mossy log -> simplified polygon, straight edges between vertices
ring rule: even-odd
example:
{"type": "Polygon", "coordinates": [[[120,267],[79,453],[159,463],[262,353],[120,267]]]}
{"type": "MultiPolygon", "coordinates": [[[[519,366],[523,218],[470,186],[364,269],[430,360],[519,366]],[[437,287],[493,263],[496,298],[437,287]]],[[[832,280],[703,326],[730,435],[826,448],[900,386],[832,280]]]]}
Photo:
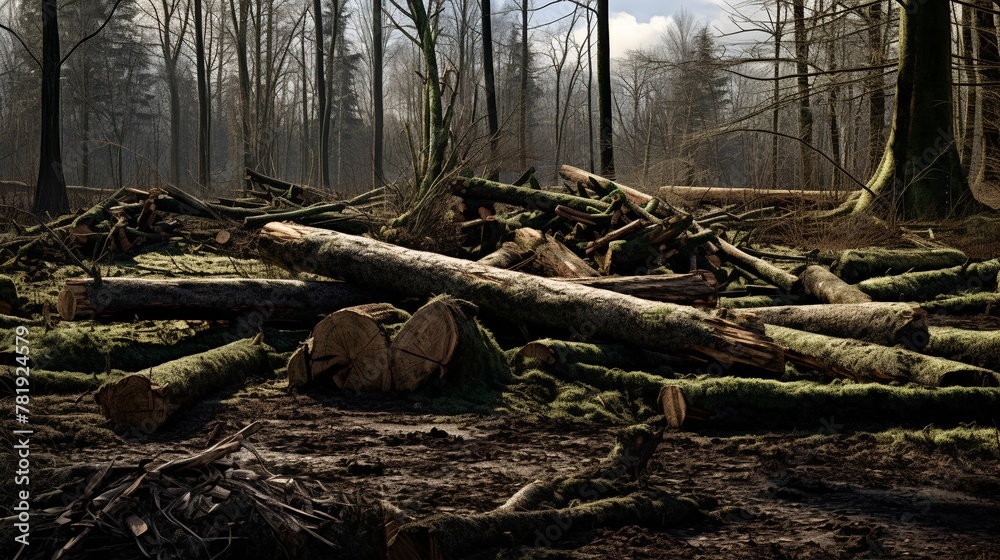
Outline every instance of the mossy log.
{"type": "Polygon", "coordinates": [[[405,312],[383,302],[350,307],[330,314],[314,327],[310,337],[293,355],[288,363],[287,372],[290,387],[300,388],[313,383],[332,382],[339,389],[362,391],[388,391],[391,387],[391,377],[389,367],[389,343],[386,331],[387,326],[405,322],[410,316],[405,312]]]}
{"type": "Polygon", "coordinates": [[[527,265],[530,271],[542,276],[551,277],[596,277],[600,274],[578,256],[556,240],[542,232],[531,228],[521,228],[515,231],[513,242],[523,250],[533,252],[533,257],[527,265]]]}
{"type": "Polygon", "coordinates": [[[789,189],[765,189],[689,186],[664,186],[657,189],[657,197],[668,202],[681,203],[688,206],[712,205],[717,206],[755,204],[761,206],[786,206],[790,204],[818,204],[833,207],[845,201],[853,194],[849,191],[832,191],[789,189]]]}
{"type": "Polygon", "coordinates": [[[598,200],[560,193],[533,189],[529,187],[513,186],[477,178],[460,178],[455,179],[452,185],[452,193],[463,198],[485,199],[523,207],[530,210],[540,210],[550,213],[554,212],[555,206],[562,205],[583,212],[593,211],[604,212],[610,207],[609,203],[598,200]]]}
{"type": "Polygon", "coordinates": [[[481,258],[477,262],[483,265],[506,269],[510,269],[524,262],[534,254],[530,251],[524,250],[516,243],[509,241],[503,243],[497,250],[481,258]]]}
{"type": "Polygon", "coordinates": [[[925,355],[902,348],[892,348],[851,339],[831,337],[778,326],[768,325],[765,332],[775,340],[796,352],[816,359],[826,367],[836,371],[849,372],[855,381],[913,383],[930,387],[966,386],[971,387],[998,387],[997,374],[991,370],[955,361],[925,355]]]}
{"type": "Polygon", "coordinates": [[[318,204],[308,207],[270,214],[264,214],[256,216],[249,216],[244,219],[244,225],[251,227],[259,227],[270,221],[292,221],[302,223],[303,219],[310,218],[322,213],[338,213],[346,208],[346,203],[342,202],[335,203],[318,204]]]}
{"type": "Polygon", "coordinates": [[[964,315],[1000,315],[1000,293],[994,292],[980,292],[936,299],[920,303],[922,308],[933,314],[964,315]]]}
{"type": "Polygon", "coordinates": [[[716,307],[717,301],[718,281],[713,273],[706,271],[696,271],[688,274],[657,274],[641,276],[604,277],[596,278],[565,278],[560,280],[616,292],[649,300],[704,307],[716,307]]]}
{"type": "MultiPolygon", "coordinates": [[[[603,177],[569,165],[562,165],[559,170],[560,176],[567,181],[574,183],[580,187],[592,190],[600,189],[599,194],[603,194],[616,188],[623,193],[634,203],[642,205],[646,205],[652,200],[652,196],[631,187],[626,186],[603,177]]],[[[661,214],[663,217],[667,214],[661,214]]]]}
{"type": "Polygon", "coordinates": [[[756,308],[746,311],[765,323],[840,338],[851,338],[887,346],[901,345],[906,348],[919,351],[927,345],[928,329],[925,311],[915,305],[904,303],[868,303],[858,304],[795,305],[756,308]]]}
{"type": "Polygon", "coordinates": [[[889,249],[876,247],[851,249],[841,252],[831,267],[832,272],[848,283],[855,283],[871,278],[896,275],[912,272],[937,270],[961,265],[967,261],[966,255],[957,249],[889,249]]]}
{"type": "Polygon", "coordinates": [[[941,295],[958,294],[965,292],[992,291],[997,290],[997,275],[1000,270],[1000,258],[988,261],[938,270],[916,272],[873,278],[858,283],[857,287],[876,301],[926,301],[941,295]]]}
{"type": "Polygon", "coordinates": [[[784,372],[784,360],[780,348],[768,339],[703,311],[674,304],[650,301],[589,287],[486,266],[437,254],[412,250],[365,238],[340,234],[293,224],[270,223],[261,230],[260,246],[268,258],[288,268],[338,278],[369,287],[417,297],[446,293],[471,302],[496,315],[552,328],[584,330],[588,335],[683,357],[695,355],[730,363],[746,364],[774,372],[784,372]]]}
{"type": "Polygon", "coordinates": [[[995,371],[1000,371],[1000,330],[980,331],[949,327],[930,327],[930,343],[923,349],[924,353],[978,366],[995,371]]]}
{"type": "Polygon", "coordinates": [[[718,239],[717,244],[727,260],[735,266],[749,273],[755,277],[765,281],[787,292],[792,292],[797,284],[798,280],[796,276],[789,273],[760,258],[748,254],[722,239],[718,239]]]}
{"type": "Polygon", "coordinates": [[[150,370],[127,375],[118,380],[105,384],[97,391],[96,400],[104,416],[117,424],[135,427],[148,432],[156,431],[175,411],[203,399],[224,388],[244,381],[247,377],[269,375],[272,371],[268,356],[269,348],[261,342],[259,337],[237,341],[209,351],[168,362],[150,370]]]}
{"type": "MultiPolygon", "coordinates": [[[[109,373],[93,374],[78,372],[52,371],[30,368],[30,390],[33,395],[75,394],[89,392],[97,389],[109,381],[113,381],[121,378],[123,374],[113,372],[109,373]]],[[[4,366],[0,368],[0,385],[9,388],[9,394],[13,394],[16,381],[16,368],[4,366]]]]}
{"type": "Polygon", "coordinates": [[[664,380],[664,385],[679,387],[688,406],[698,406],[710,412],[708,419],[712,426],[736,428],[757,431],[763,428],[778,429],[799,429],[813,432],[825,429],[833,431],[845,427],[854,430],[863,425],[898,426],[921,428],[931,423],[941,426],[957,426],[963,423],[979,422],[990,426],[1000,406],[1000,390],[993,388],[971,388],[963,387],[931,388],[875,384],[833,383],[818,383],[811,381],[782,382],[758,379],[720,378],[699,380],[688,379],[664,380]]]}
{"type": "Polygon", "coordinates": [[[801,291],[807,295],[821,302],[831,304],[858,304],[872,302],[871,297],[838,277],[824,267],[817,265],[811,265],[799,274],[797,286],[801,286],[801,291]]]}
{"type": "Polygon", "coordinates": [[[682,365],[685,361],[679,358],[660,353],[617,344],[599,344],[563,341],[552,339],[540,339],[522,346],[516,353],[517,357],[525,359],[536,359],[548,365],[570,366],[578,364],[587,364],[609,368],[616,368],[624,370],[662,371],[682,365]]]}
{"type": "Polygon", "coordinates": [[[388,559],[393,560],[437,560],[461,558],[493,548],[529,545],[543,546],[570,533],[584,532],[602,528],[615,529],[632,525],[655,529],[661,529],[688,524],[705,519],[706,515],[693,500],[653,491],[641,491],[622,497],[608,498],[553,510],[522,512],[503,510],[467,516],[441,514],[402,526],[388,547],[388,559]]]}
{"type": "Polygon", "coordinates": [[[0,315],[8,315],[18,308],[19,301],[16,287],[13,281],[10,277],[4,275],[0,275],[0,315]]]}
{"type": "Polygon", "coordinates": [[[139,317],[145,319],[179,318],[190,319],[228,319],[250,313],[260,317],[261,322],[314,321],[322,314],[356,305],[384,301],[386,296],[372,290],[341,282],[324,282],[272,279],[227,279],[223,278],[193,279],[104,278],[98,283],[91,279],[68,279],[58,299],[57,308],[63,320],[83,320],[139,317]]]}
{"type": "Polygon", "coordinates": [[[429,383],[440,380],[451,387],[477,380],[489,382],[503,380],[510,376],[509,366],[500,348],[475,318],[479,308],[468,302],[448,297],[440,297],[432,300],[415,312],[393,339],[389,347],[389,358],[393,390],[414,391],[429,383]]]}
{"type": "Polygon", "coordinates": [[[720,297],[718,301],[718,307],[730,309],[753,309],[763,307],[772,307],[804,304],[806,299],[804,296],[797,294],[782,294],[778,295],[750,295],[738,297],[720,297]]]}

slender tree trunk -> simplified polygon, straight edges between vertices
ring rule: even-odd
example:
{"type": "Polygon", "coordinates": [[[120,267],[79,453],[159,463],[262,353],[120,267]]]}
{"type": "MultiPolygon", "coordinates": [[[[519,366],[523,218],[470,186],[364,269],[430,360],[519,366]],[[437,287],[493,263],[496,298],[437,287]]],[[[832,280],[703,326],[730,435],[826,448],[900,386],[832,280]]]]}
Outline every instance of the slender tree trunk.
{"type": "Polygon", "coordinates": [[[813,123],[813,115],[810,107],[808,71],[809,44],[805,24],[805,0],[793,0],[793,12],[796,58],[797,86],[799,98],[799,107],[798,124],[799,138],[803,141],[800,145],[800,154],[803,185],[807,188],[811,188],[814,184],[812,141],[813,123]]]}
{"type": "Polygon", "coordinates": [[[247,31],[249,12],[249,0],[239,0],[239,9],[237,10],[234,0],[230,0],[230,10],[234,33],[236,40],[234,41],[237,59],[241,113],[241,126],[243,157],[243,164],[245,168],[254,168],[251,156],[251,118],[250,95],[250,80],[247,47],[247,31]]]}
{"type": "Polygon", "coordinates": [[[208,88],[208,77],[205,60],[204,32],[202,18],[202,0],[194,0],[195,49],[197,81],[199,112],[198,139],[198,157],[199,181],[200,185],[206,188],[210,188],[211,180],[210,174],[211,154],[211,137],[210,133],[211,103],[208,88]]]}
{"type": "Polygon", "coordinates": [[[302,125],[300,129],[300,176],[303,183],[310,183],[311,161],[309,157],[310,141],[310,131],[309,124],[310,118],[309,101],[308,78],[308,70],[306,54],[306,26],[303,25],[301,41],[300,42],[300,54],[302,67],[301,86],[302,120],[302,125]]]}
{"type": "Polygon", "coordinates": [[[986,10],[995,9],[996,5],[989,0],[977,0],[977,5],[982,6],[985,10],[976,10],[976,27],[979,74],[980,81],[983,85],[980,91],[982,98],[982,125],[983,163],[980,169],[980,180],[993,183],[1000,180],[1000,47],[999,49],[994,14],[986,10]]]}
{"type": "Polygon", "coordinates": [[[592,40],[592,12],[589,8],[589,0],[588,1],[586,12],[587,29],[587,65],[588,71],[587,94],[587,112],[589,165],[588,171],[594,174],[595,170],[594,135],[594,127],[593,118],[594,114],[593,105],[593,63],[592,40]]]}
{"type": "Polygon", "coordinates": [[[773,72],[773,91],[772,130],[775,133],[772,138],[772,163],[771,178],[772,188],[777,188],[778,179],[779,153],[779,137],[777,136],[779,125],[780,81],[779,83],[780,71],[780,50],[782,29],[781,16],[781,0],[776,0],[776,13],[774,21],[774,50],[775,58],[773,72]]]}
{"type": "Polygon", "coordinates": [[[523,169],[527,167],[527,131],[529,56],[528,31],[529,0],[521,0],[521,64],[520,87],[519,141],[520,167],[523,169]]]}
{"type": "Polygon", "coordinates": [[[383,165],[383,141],[384,130],[383,87],[383,35],[382,0],[373,0],[373,120],[373,189],[381,186],[385,181],[383,165]]]}
{"type": "Polygon", "coordinates": [[[873,211],[878,214],[913,219],[930,219],[979,210],[983,207],[973,199],[954,141],[952,89],[950,3],[940,0],[931,0],[914,9],[900,8],[899,65],[897,80],[897,93],[892,126],[881,163],[868,184],[869,193],[864,191],[854,211],[873,211]]]}
{"type": "Polygon", "coordinates": [[[597,20],[598,30],[598,94],[600,137],[601,175],[611,179],[615,179],[615,168],[613,148],[612,108],[611,89],[610,56],[609,11],[608,0],[598,0],[597,20]]]}
{"type": "Polygon", "coordinates": [[[317,102],[320,121],[319,126],[319,180],[321,187],[326,188],[330,185],[329,168],[329,124],[330,116],[325,71],[322,9],[321,0],[313,0],[314,23],[316,36],[316,59],[315,63],[317,102]]]}
{"type": "Polygon", "coordinates": [[[881,66],[886,61],[882,36],[885,19],[883,12],[883,4],[881,0],[874,3],[869,7],[868,36],[870,62],[873,67],[868,80],[869,98],[869,117],[868,144],[869,162],[873,170],[879,163],[885,141],[884,135],[886,106],[883,73],[881,66]]]}
{"type": "Polygon", "coordinates": [[[41,114],[41,134],[39,168],[34,196],[33,211],[37,215],[48,214],[53,217],[70,211],[61,157],[60,116],[60,89],[61,59],[57,11],[57,0],[42,0],[42,47],[41,114]]]}
{"type": "Polygon", "coordinates": [[[498,128],[498,115],[495,84],[491,11],[491,0],[482,0],[481,4],[482,24],[483,64],[487,110],[487,117],[491,146],[491,160],[490,165],[492,169],[488,175],[489,180],[499,181],[499,164],[497,160],[498,128]]]}
{"type": "Polygon", "coordinates": [[[83,90],[84,104],[82,108],[81,131],[82,138],[81,147],[81,186],[90,186],[90,150],[91,128],[90,120],[91,116],[90,90],[89,87],[89,73],[84,75],[83,80],[83,90]]]}

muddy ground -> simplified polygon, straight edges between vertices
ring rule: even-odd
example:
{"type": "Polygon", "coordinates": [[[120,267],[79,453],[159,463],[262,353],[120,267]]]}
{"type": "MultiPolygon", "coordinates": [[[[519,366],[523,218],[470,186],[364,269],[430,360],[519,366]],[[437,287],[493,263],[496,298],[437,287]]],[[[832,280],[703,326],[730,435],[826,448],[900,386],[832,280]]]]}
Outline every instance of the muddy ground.
{"type": "MultiPolygon", "coordinates": [[[[817,418],[814,428],[791,433],[716,432],[708,428],[667,434],[655,455],[646,482],[678,493],[715,496],[721,504],[743,507],[724,524],[704,523],[659,533],[635,527],[564,536],[551,528],[540,527],[539,542],[584,558],[971,558],[1000,558],[1000,434],[995,447],[954,445],[917,432],[869,432],[845,418],[817,418]]],[[[416,518],[439,512],[468,513],[492,510],[529,481],[572,472],[604,457],[613,444],[616,427],[525,420],[496,415],[433,416],[421,400],[363,396],[287,394],[281,380],[255,384],[223,399],[197,405],[151,436],[110,432],[89,396],[36,397],[33,401],[33,464],[40,470],[106,462],[113,457],[123,465],[154,457],[166,459],[200,450],[223,433],[229,433],[258,419],[267,427],[255,437],[255,447],[272,473],[316,478],[329,487],[385,498],[416,518]]],[[[484,551],[478,558],[497,558],[497,551],[484,551]]]]}

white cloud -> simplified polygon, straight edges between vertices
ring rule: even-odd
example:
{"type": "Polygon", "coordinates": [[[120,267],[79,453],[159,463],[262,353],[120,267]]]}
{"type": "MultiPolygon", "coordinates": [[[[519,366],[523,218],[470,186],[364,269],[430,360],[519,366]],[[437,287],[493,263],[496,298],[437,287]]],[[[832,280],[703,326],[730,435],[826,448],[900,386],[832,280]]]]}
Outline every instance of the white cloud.
{"type": "Polygon", "coordinates": [[[635,50],[660,44],[670,22],[671,17],[654,16],[647,22],[638,22],[635,16],[625,12],[612,13],[609,23],[611,53],[611,57],[621,57],[629,50],[635,50]]]}

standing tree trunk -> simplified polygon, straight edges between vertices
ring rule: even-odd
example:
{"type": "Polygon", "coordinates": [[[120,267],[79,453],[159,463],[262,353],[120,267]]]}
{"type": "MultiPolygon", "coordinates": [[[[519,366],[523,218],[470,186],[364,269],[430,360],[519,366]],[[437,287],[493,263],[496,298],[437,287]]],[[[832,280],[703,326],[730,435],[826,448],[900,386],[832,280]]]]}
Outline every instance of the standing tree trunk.
{"type": "Polygon", "coordinates": [[[492,28],[491,17],[491,0],[482,0],[481,6],[482,20],[483,66],[487,107],[487,117],[491,146],[491,160],[490,164],[493,168],[488,175],[489,180],[499,181],[499,165],[496,160],[497,154],[498,132],[499,128],[498,121],[498,113],[495,86],[492,28]]]}
{"type": "Polygon", "coordinates": [[[996,9],[992,1],[978,0],[977,5],[983,6],[983,10],[976,9],[976,23],[979,75],[980,81],[983,85],[981,90],[983,159],[983,163],[980,169],[980,177],[981,181],[994,182],[1000,180],[1000,48],[998,48],[997,32],[993,13],[985,10],[996,9]]]}
{"type": "Polygon", "coordinates": [[[869,119],[868,142],[869,158],[871,169],[875,170],[880,162],[881,152],[885,142],[883,131],[885,124],[885,98],[883,72],[882,66],[885,61],[885,55],[882,35],[884,23],[883,5],[881,0],[869,6],[868,38],[870,63],[873,67],[870,73],[867,87],[870,93],[869,106],[869,119]]]}
{"type": "Polygon", "coordinates": [[[194,0],[195,49],[199,113],[198,136],[198,158],[199,182],[202,187],[209,188],[211,183],[210,170],[211,157],[210,134],[211,102],[208,87],[208,77],[205,60],[204,32],[202,18],[202,0],[194,0]]]}
{"type": "Polygon", "coordinates": [[[529,59],[528,24],[529,0],[521,0],[521,68],[520,83],[519,142],[520,164],[521,169],[527,168],[527,128],[529,59]]]}
{"type": "Polygon", "coordinates": [[[983,207],[973,198],[954,143],[952,88],[950,3],[943,0],[930,0],[916,8],[900,8],[899,63],[896,100],[891,130],[881,162],[855,207],[855,212],[872,211],[878,214],[913,219],[939,218],[954,213],[963,214],[978,210],[983,207]]]}
{"type": "Polygon", "coordinates": [[[235,38],[234,45],[236,49],[238,72],[240,103],[243,158],[243,168],[255,169],[251,159],[250,90],[250,79],[247,46],[247,30],[249,14],[249,0],[240,0],[238,11],[234,0],[230,0],[230,12],[235,38]]]}
{"type": "Polygon", "coordinates": [[[321,0],[313,0],[314,23],[316,35],[316,60],[315,64],[318,111],[320,120],[319,127],[319,175],[320,185],[323,189],[329,186],[329,135],[330,109],[327,97],[327,90],[324,59],[324,49],[322,9],[321,0]]]}
{"type": "Polygon", "coordinates": [[[39,169],[34,196],[33,211],[36,215],[45,215],[56,216],[69,211],[69,204],[61,156],[60,119],[60,85],[61,61],[57,9],[57,0],[42,0],[42,40],[43,46],[41,92],[41,135],[39,169]]]}
{"type": "Polygon", "coordinates": [[[793,0],[793,12],[796,58],[797,87],[799,98],[798,130],[800,140],[800,156],[802,168],[802,180],[806,189],[812,188],[815,183],[812,146],[813,117],[810,106],[809,91],[808,66],[809,46],[805,22],[805,0],[793,0]]]}
{"type": "Polygon", "coordinates": [[[594,173],[595,169],[593,107],[593,64],[592,41],[592,12],[589,8],[589,0],[588,1],[588,9],[585,10],[586,14],[587,28],[587,65],[588,71],[587,94],[587,116],[588,136],[589,172],[594,173]]]}
{"type": "Polygon", "coordinates": [[[383,104],[383,55],[382,0],[373,0],[373,59],[372,63],[373,71],[373,188],[377,188],[384,183],[383,156],[384,115],[383,104]]]}
{"type": "Polygon", "coordinates": [[[772,159],[771,180],[772,188],[777,188],[778,180],[779,138],[778,134],[779,122],[780,90],[780,50],[782,30],[781,13],[781,0],[776,0],[776,14],[773,22],[774,28],[774,49],[775,57],[773,71],[773,90],[772,129],[774,133],[772,140],[772,159]]]}
{"type": "Polygon", "coordinates": [[[978,78],[974,62],[975,56],[974,38],[975,34],[973,19],[973,8],[969,6],[962,6],[961,35],[961,43],[966,82],[971,86],[966,88],[967,93],[962,130],[961,158],[968,174],[971,169],[976,147],[975,139],[976,135],[976,112],[978,100],[978,89],[976,85],[978,78]]]}
{"type": "Polygon", "coordinates": [[[601,165],[601,175],[611,179],[615,179],[615,167],[613,149],[612,107],[611,90],[610,55],[609,12],[608,0],[598,0],[597,22],[598,28],[598,90],[599,120],[600,132],[599,136],[601,165]]]}

